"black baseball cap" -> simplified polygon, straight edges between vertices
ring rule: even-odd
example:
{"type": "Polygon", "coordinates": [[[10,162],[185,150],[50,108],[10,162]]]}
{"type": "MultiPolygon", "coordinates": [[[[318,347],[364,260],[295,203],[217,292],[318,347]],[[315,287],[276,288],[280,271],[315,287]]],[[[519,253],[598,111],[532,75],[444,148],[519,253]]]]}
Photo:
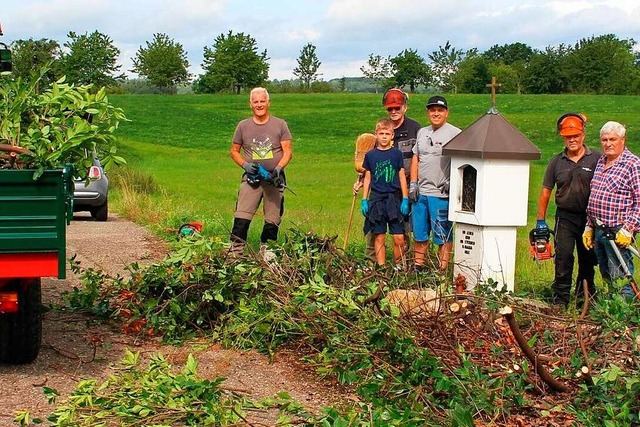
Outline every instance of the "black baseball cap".
{"type": "Polygon", "coordinates": [[[430,107],[437,106],[444,107],[442,108],[448,109],[448,107],[447,102],[445,98],[441,96],[432,96],[434,97],[430,97],[426,105],[426,109],[429,109],[430,107]]]}

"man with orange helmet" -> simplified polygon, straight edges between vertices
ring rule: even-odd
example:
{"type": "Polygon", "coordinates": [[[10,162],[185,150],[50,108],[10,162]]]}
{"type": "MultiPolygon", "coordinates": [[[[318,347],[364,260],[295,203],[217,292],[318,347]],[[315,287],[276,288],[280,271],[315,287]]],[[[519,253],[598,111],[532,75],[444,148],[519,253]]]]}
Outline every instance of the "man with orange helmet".
{"type": "Polygon", "coordinates": [[[587,120],[584,115],[576,113],[566,113],[557,120],[556,127],[557,132],[564,142],[565,149],[550,160],[544,176],[538,203],[536,227],[540,229],[547,228],[546,215],[551,194],[555,186],[556,215],[555,220],[555,276],[552,285],[552,303],[567,308],[570,298],[574,260],[574,247],[577,252],[578,266],[575,295],[578,300],[584,298],[583,281],[586,280],[590,297],[595,293],[594,277],[597,260],[595,252],[584,247],[582,243],[582,234],[587,221],[587,208],[590,192],[590,185],[598,159],[602,153],[590,149],[584,142],[586,137],[585,130],[587,120]]]}

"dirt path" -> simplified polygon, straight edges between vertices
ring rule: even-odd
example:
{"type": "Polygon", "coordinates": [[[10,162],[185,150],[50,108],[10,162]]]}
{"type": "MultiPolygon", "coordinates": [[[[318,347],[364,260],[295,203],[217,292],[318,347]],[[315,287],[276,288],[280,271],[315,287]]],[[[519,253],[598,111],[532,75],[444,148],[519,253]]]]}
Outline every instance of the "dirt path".
{"type": "MultiPolygon", "coordinates": [[[[288,391],[292,397],[312,410],[335,403],[346,396],[331,384],[319,382],[311,372],[306,372],[303,366],[297,363],[295,355],[290,353],[278,354],[272,364],[263,356],[254,352],[240,352],[221,349],[214,344],[205,350],[166,346],[156,341],[138,341],[133,337],[124,335],[112,327],[96,322],[92,318],[77,314],[52,311],[44,315],[42,348],[35,363],[22,366],[0,365],[0,378],[2,385],[0,396],[0,426],[10,426],[16,410],[28,410],[35,416],[45,417],[54,407],[48,404],[42,391],[44,385],[57,389],[63,399],[74,388],[77,381],[84,378],[104,379],[110,372],[110,365],[120,360],[126,348],[146,354],[162,352],[177,366],[182,366],[191,351],[199,361],[199,373],[201,377],[210,379],[226,377],[225,386],[244,391],[251,399],[272,396],[279,391],[288,391]]],[[[133,262],[148,263],[162,258],[167,249],[164,243],[141,227],[112,215],[107,222],[95,222],[88,216],[77,214],[67,230],[67,257],[75,254],[83,267],[94,267],[113,274],[125,272],[124,266],[133,262]]],[[[43,301],[46,306],[59,300],[61,292],[78,284],[78,278],[68,271],[66,280],[43,279],[43,301]]],[[[254,414],[256,421],[269,424],[273,415],[272,414],[254,414]]]]}

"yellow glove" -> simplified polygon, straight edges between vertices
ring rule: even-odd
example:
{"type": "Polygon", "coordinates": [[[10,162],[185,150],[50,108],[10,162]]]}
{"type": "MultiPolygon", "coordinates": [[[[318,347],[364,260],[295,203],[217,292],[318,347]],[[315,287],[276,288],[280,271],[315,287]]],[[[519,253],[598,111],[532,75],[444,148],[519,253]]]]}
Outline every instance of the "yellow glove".
{"type": "Polygon", "coordinates": [[[633,237],[632,233],[623,228],[621,228],[616,234],[615,239],[615,243],[619,246],[623,248],[627,248],[632,243],[632,239],[633,237]]]}
{"type": "Polygon", "coordinates": [[[582,239],[584,247],[588,249],[593,249],[594,245],[593,239],[594,237],[594,232],[592,227],[588,226],[586,226],[582,236],[582,239]]]}

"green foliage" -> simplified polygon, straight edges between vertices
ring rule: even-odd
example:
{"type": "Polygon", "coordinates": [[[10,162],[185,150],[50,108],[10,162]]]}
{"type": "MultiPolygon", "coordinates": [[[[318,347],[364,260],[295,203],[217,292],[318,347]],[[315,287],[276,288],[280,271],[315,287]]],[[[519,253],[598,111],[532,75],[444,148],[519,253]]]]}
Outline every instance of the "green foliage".
{"type": "Polygon", "coordinates": [[[460,64],[458,73],[455,79],[459,92],[464,93],[484,93],[487,91],[486,84],[491,81],[491,75],[489,71],[489,63],[483,56],[472,54],[466,57],[460,64]]]}
{"type": "Polygon", "coordinates": [[[319,75],[318,71],[320,67],[321,63],[318,58],[316,52],[316,47],[311,43],[307,43],[302,49],[297,60],[297,66],[293,69],[293,74],[300,79],[308,93],[312,89],[311,84],[316,81],[319,75]]]}
{"type": "MultiPolygon", "coordinates": [[[[361,256],[336,250],[333,239],[293,229],[286,234],[284,244],[271,246],[277,255],[277,264],[268,264],[253,253],[229,260],[227,244],[195,234],[178,242],[175,251],[163,261],[146,267],[130,266],[131,279],[111,278],[92,270],[80,271],[85,289],[75,289],[64,297],[70,308],[88,310],[120,320],[126,332],[162,334],[165,340],[175,342],[205,332],[228,346],[257,349],[270,355],[283,346],[294,346],[320,374],[333,376],[359,393],[360,403],[339,410],[329,408],[317,417],[305,417],[306,426],[335,426],[432,425],[473,426],[473,420],[510,419],[534,408],[529,392],[534,386],[534,369],[510,346],[504,347],[505,331],[493,330],[498,308],[518,303],[494,281],[478,287],[469,300],[477,304],[475,313],[486,317],[466,322],[446,315],[424,319],[404,317],[384,296],[388,291],[401,287],[429,288],[445,291],[447,286],[435,275],[416,276],[367,266],[361,256]],[[470,329],[476,342],[465,342],[460,338],[470,329]]],[[[604,425],[636,425],[639,411],[637,399],[640,381],[632,366],[610,365],[593,377],[593,385],[581,388],[565,411],[568,420],[579,420],[588,425],[600,419],[604,425]]],[[[639,354],[640,318],[639,307],[617,297],[594,304],[592,319],[605,329],[600,333],[603,348],[622,341],[633,346],[633,355],[639,354]]],[[[527,337],[530,347],[552,349],[574,344],[571,365],[557,370],[553,374],[572,378],[571,369],[577,369],[585,362],[571,331],[543,329],[527,337]]],[[[270,402],[300,415],[301,408],[284,395],[270,402]]],[[[537,315],[519,309],[521,324],[539,323],[537,315]]],[[[539,417],[550,416],[554,408],[542,407],[539,417]]]]}
{"type": "Polygon", "coordinates": [[[636,43],[633,39],[629,40],[619,40],[613,33],[579,40],[566,57],[566,65],[570,79],[571,91],[581,93],[614,94],[629,94],[629,88],[633,86],[633,82],[640,79],[640,72],[634,65],[634,57],[633,50],[636,43]]]}
{"type": "Polygon", "coordinates": [[[175,93],[176,87],[179,84],[188,82],[190,76],[188,72],[189,63],[182,45],[176,42],[167,35],[162,33],[155,33],[151,42],[146,42],[146,48],[140,47],[136,53],[135,58],[132,58],[133,64],[133,71],[148,79],[151,84],[165,92],[171,93],[175,93]]]}
{"type": "Polygon", "coordinates": [[[391,77],[392,65],[390,56],[384,57],[378,55],[370,54],[366,65],[361,67],[360,70],[366,78],[370,79],[375,83],[376,91],[382,88],[382,82],[391,77]]]}
{"type": "Polygon", "coordinates": [[[561,44],[558,48],[548,47],[543,51],[532,56],[529,64],[524,75],[524,85],[526,93],[537,94],[549,93],[554,94],[564,93],[568,92],[570,77],[566,64],[567,47],[561,44]]]}
{"type": "MultiPolygon", "coordinates": [[[[145,369],[139,355],[127,351],[119,365],[105,382],[98,383],[94,380],[80,380],[68,398],[57,406],[47,419],[51,427],[87,427],[121,425],[133,426],[140,425],[161,427],[176,426],[237,426],[245,421],[247,409],[267,409],[277,407],[282,421],[279,425],[289,425],[290,416],[302,412],[301,406],[284,393],[280,393],[277,398],[252,402],[222,387],[223,379],[207,380],[197,377],[197,361],[192,355],[188,356],[185,367],[177,373],[162,355],[152,355],[145,369]]],[[[42,423],[40,419],[31,419],[29,412],[20,412],[13,421],[25,427],[33,423],[42,423]]],[[[44,388],[50,403],[55,403],[58,397],[57,390],[44,388]]]]}
{"type": "MultiPolygon", "coordinates": [[[[612,363],[608,368],[603,370],[594,378],[592,386],[582,386],[583,391],[576,400],[573,408],[579,421],[585,425],[601,425],[607,427],[630,427],[640,425],[640,402],[638,398],[640,394],[640,376],[634,375],[612,363]],[[588,407],[589,411],[583,411],[581,407],[588,407]]],[[[636,333],[636,337],[640,337],[640,335],[636,333]]]]}
{"type": "Polygon", "coordinates": [[[433,84],[442,92],[446,92],[450,91],[457,92],[453,77],[457,73],[460,62],[464,59],[465,53],[460,49],[455,49],[448,40],[444,46],[439,46],[438,50],[433,52],[428,56],[432,63],[431,68],[433,72],[433,84]]]}
{"type": "MultiPolygon", "coordinates": [[[[245,266],[225,263],[225,256],[213,256],[225,250],[223,243],[194,235],[180,241],[171,257],[142,269],[138,264],[128,265],[130,277],[113,277],[98,273],[91,269],[83,269],[77,264],[73,270],[80,274],[83,285],[82,289],[74,287],[72,291],[63,293],[63,299],[71,310],[88,311],[118,319],[123,322],[123,331],[131,333],[143,333],[149,335],[162,335],[166,342],[179,342],[204,329],[210,330],[220,315],[230,307],[237,305],[241,292],[254,285],[239,283],[237,275],[244,273],[245,266]]],[[[261,270],[256,268],[253,273],[259,278],[261,270]]]]}
{"type": "Polygon", "coordinates": [[[63,44],[69,51],[63,53],[60,58],[62,74],[67,76],[69,82],[80,85],[93,85],[97,88],[102,87],[114,86],[120,81],[124,79],[124,74],[115,74],[122,68],[117,62],[120,51],[114,44],[110,37],[97,31],[90,34],[86,33],[81,35],[71,31],[67,35],[70,40],[63,44]]]}
{"type": "Polygon", "coordinates": [[[199,93],[211,93],[223,91],[229,91],[236,93],[264,84],[267,80],[269,67],[268,62],[267,51],[258,54],[257,42],[254,38],[241,32],[235,34],[230,30],[227,35],[221,34],[215,38],[213,47],[205,47],[202,67],[206,73],[200,76],[194,84],[194,92],[199,93]]]}
{"type": "Polygon", "coordinates": [[[61,75],[60,70],[56,71],[59,66],[56,61],[60,57],[61,53],[59,42],[48,39],[41,39],[37,40],[29,39],[27,40],[17,40],[11,43],[12,52],[13,68],[12,73],[14,77],[20,77],[24,79],[28,79],[34,70],[42,68],[51,64],[51,67],[43,77],[40,83],[43,86],[47,86],[57,80],[61,75]]]}
{"type": "Polygon", "coordinates": [[[427,86],[431,83],[432,77],[430,68],[422,57],[418,54],[416,50],[410,49],[406,49],[390,60],[394,70],[393,75],[395,86],[400,87],[409,86],[410,92],[414,92],[419,85],[423,85],[427,86]]]}
{"type": "Polygon", "coordinates": [[[1,79],[0,84],[0,141],[27,150],[20,155],[15,167],[26,167],[38,169],[39,173],[44,169],[60,167],[71,162],[78,171],[86,170],[93,160],[85,154],[95,152],[100,156],[105,168],[124,163],[124,159],[116,154],[116,139],[113,133],[121,122],[126,120],[123,110],[110,104],[103,88],[92,94],[91,86],[77,86],[67,83],[62,79],[54,82],[39,93],[42,80],[47,74],[48,68],[44,67],[30,79],[1,79]]]}

